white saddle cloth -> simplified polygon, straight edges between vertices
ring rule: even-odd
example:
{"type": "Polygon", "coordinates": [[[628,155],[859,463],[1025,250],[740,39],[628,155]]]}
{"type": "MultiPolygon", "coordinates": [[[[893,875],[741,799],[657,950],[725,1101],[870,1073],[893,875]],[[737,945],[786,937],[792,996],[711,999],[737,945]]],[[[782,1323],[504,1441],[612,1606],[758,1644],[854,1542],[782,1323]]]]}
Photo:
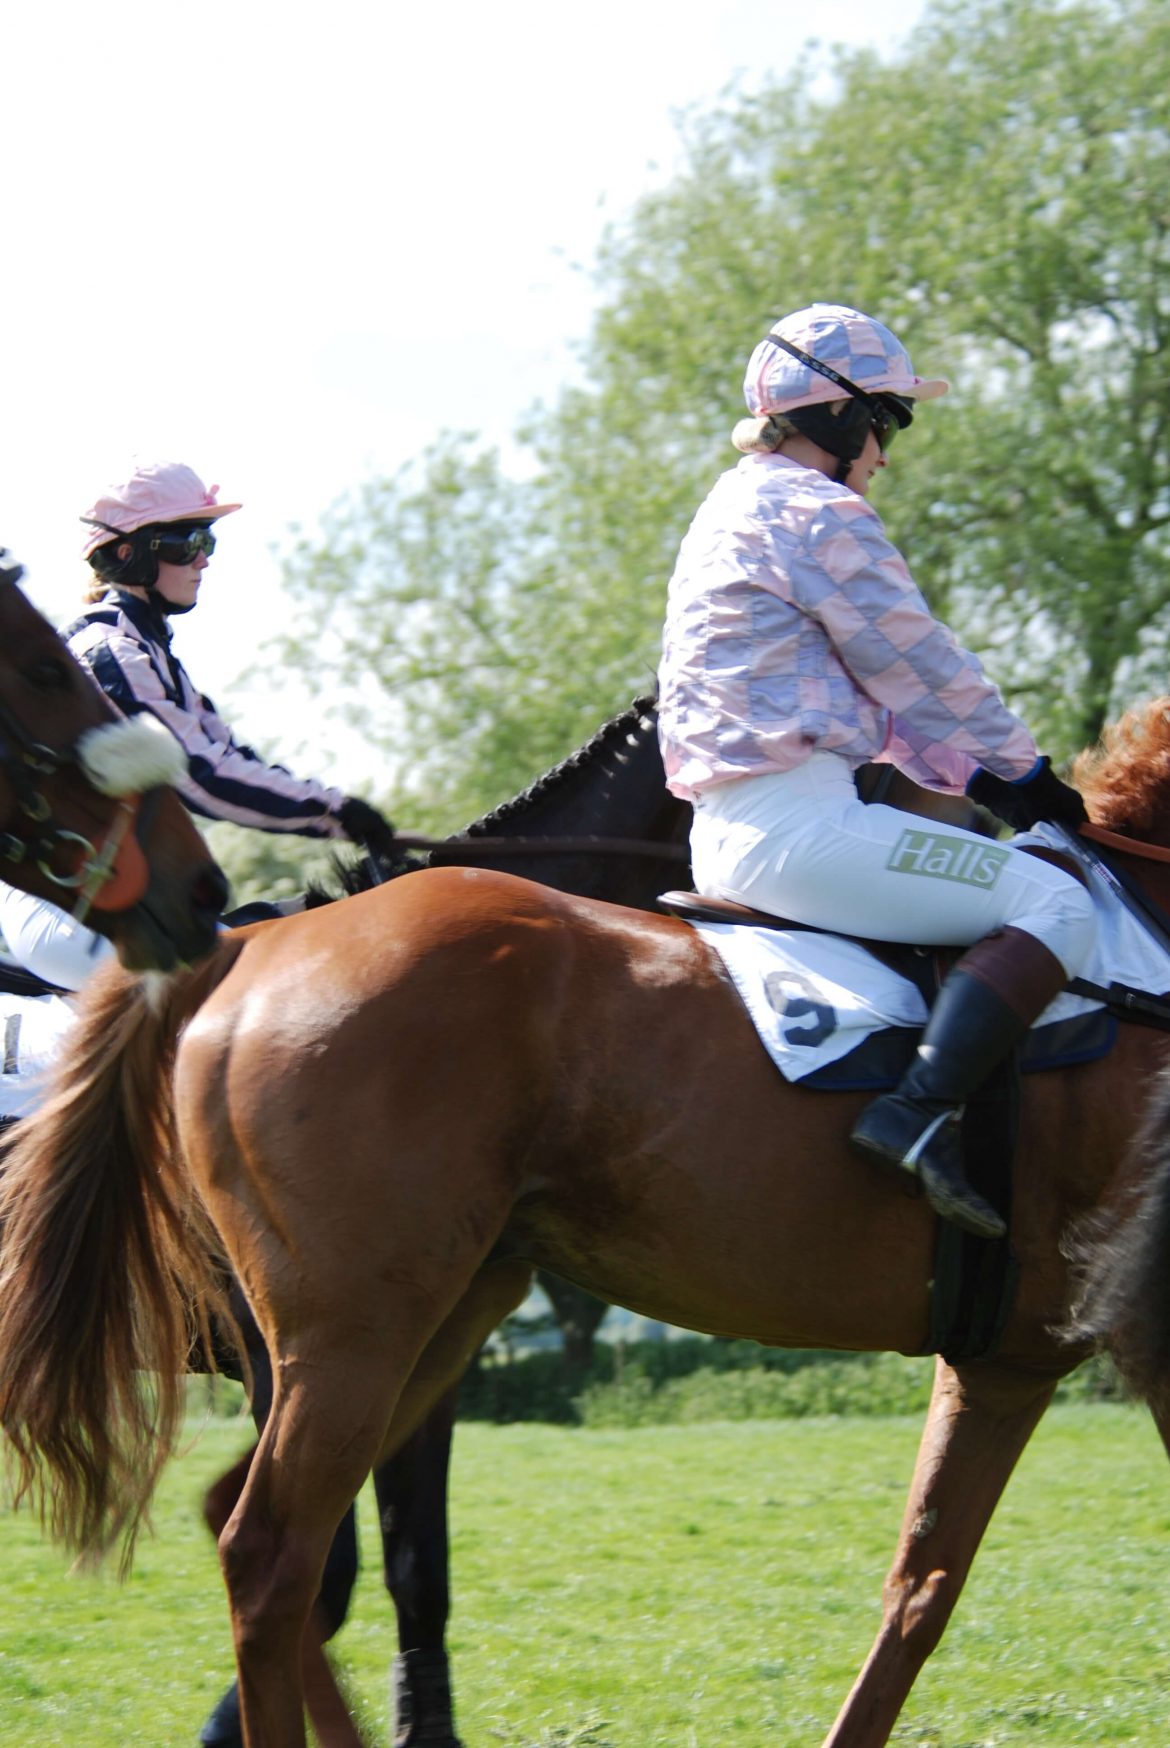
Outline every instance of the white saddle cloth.
{"type": "MultiPolygon", "coordinates": [[[[874,1033],[888,1027],[922,1028],[928,1013],[919,989],[856,943],[812,931],[785,931],[700,921],[692,924],[720,956],[772,1060],[789,1081],[798,1081],[850,1053],[874,1033]]],[[[1095,953],[1080,975],[1095,983],[1122,982],[1152,993],[1170,992],[1170,956],[1126,908],[1106,881],[1090,870],[1090,884],[1099,921],[1095,953]]],[[[1097,1009],[1101,1004],[1064,992],[1054,1000],[1035,1023],[1042,1026],[1097,1009]]],[[[1013,840],[1067,850],[1067,839],[1040,827],[1013,840]]]]}

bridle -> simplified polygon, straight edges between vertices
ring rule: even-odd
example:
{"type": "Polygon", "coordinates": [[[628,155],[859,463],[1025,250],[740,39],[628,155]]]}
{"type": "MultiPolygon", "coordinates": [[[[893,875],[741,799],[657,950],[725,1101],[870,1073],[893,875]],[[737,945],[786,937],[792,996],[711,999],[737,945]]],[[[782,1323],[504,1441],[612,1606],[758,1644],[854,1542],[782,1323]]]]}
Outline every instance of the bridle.
{"type": "MultiPolygon", "coordinates": [[[[34,738],[0,698],[0,774],[13,790],[15,812],[30,823],[27,831],[20,830],[12,818],[0,825],[0,862],[15,866],[30,862],[50,883],[76,898],[68,914],[82,922],[91,909],[127,910],[141,899],[149,881],[149,869],[134,832],[144,790],[175,779],[186,765],[177,744],[160,723],[145,729],[140,721],[113,720],[84,730],[71,747],[60,751],[34,738]],[[59,823],[44,789],[45,781],[73,766],[92,791],[117,800],[114,817],[105,833],[95,841],[59,823]]],[[[0,560],[0,588],[17,585],[23,573],[20,565],[6,566],[0,560]]]]}
{"type": "Polygon", "coordinates": [[[63,894],[76,895],[74,902],[61,904],[76,921],[82,922],[97,902],[98,908],[123,909],[137,902],[145,888],[135,877],[127,883],[128,896],[108,891],[117,875],[118,860],[139,811],[139,795],[120,797],[108,830],[96,841],[59,823],[42,784],[68,767],[76,767],[86,782],[99,793],[86,766],[80,742],[68,751],[58,751],[32,738],[0,700],[0,774],[13,788],[16,811],[30,823],[27,836],[10,823],[0,830],[0,862],[16,866],[29,862],[63,894]]]}

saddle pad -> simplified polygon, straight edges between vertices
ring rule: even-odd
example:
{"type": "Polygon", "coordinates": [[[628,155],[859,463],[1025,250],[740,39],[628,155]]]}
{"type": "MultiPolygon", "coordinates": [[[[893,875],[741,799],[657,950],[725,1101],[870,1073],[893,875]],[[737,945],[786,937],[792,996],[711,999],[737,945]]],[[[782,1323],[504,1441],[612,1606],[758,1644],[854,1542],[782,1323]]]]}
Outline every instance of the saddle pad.
{"type": "MultiPolygon", "coordinates": [[[[788,1080],[798,1083],[851,1053],[876,1034],[891,1028],[921,1030],[929,1012],[919,989],[854,942],[810,931],[787,931],[696,921],[691,924],[719,955],[772,1060],[788,1080]]],[[[1122,982],[1159,994],[1170,989],[1170,954],[1155,941],[1100,877],[1090,871],[1090,886],[1097,914],[1098,934],[1094,952],[1081,974],[1096,983],[1122,982]]],[[[1101,1011],[1101,1005],[1063,991],[1036,1021],[1037,1029],[1101,1011]]],[[[1063,846],[1040,828],[1015,840],[1063,846]]]]}

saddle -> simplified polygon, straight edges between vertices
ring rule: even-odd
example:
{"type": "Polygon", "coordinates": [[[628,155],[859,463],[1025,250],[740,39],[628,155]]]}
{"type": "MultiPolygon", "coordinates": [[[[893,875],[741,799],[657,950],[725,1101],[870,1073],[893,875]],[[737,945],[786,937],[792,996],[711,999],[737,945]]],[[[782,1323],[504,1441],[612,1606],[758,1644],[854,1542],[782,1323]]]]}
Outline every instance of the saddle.
{"type": "MultiPolygon", "coordinates": [[[[967,1178],[1002,1216],[1009,1227],[1009,1237],[996,1240],[979,1239],[940,1219],[936,1229],[933,1272],[929,1287],[929,1331],[924,1352],[939,1352],[950,1364],[993,1357],[1015,1297],[1019,1269],[1010,1242],[1012,1168],[1018,1128],[1020,1057],[1019,1051],[999,1066],[965,1108],[961,1130],[967,1178]]],[[[851,1054],[797,1083],[825,1091],[867,1089],[875,1093],[896,1085],[911,1062],[919,1032],[899,1026],[877,1033],[851,1054]]],[[[665,910],[685,920],[731,923],[779,931],[797,930],[803,926],[739,903],[682,892],[667,892],[658,901],[665,910]]],[[[915,984],[929,1009],[956,952],[862,940],[860,945],[915,984]]],[[[1107,1048],[1116,1024],[1107,1014],[1099,1017],[1112,1032],[1101,1048],[1107,1048]]],[[[920,1193],[914,1179],[906,1179],[906,1192],[920,1193]]]]}
{"type": "MultiPolygon", "coordinates": [[[[965,1107],[962,1135],[967,1178],[1003,1217],[1010,1233],[1005,1239],[982,1240],[940,1220],[936,1231],[928,1340],[924,1352],[938,1352],[950,1363],[993,1357],[1014,1299],[1019,1269],[1010,1242],[1012,1171],[1018,1128],[1020,1072],[1092,1060],[1108,1051],[1116,1034],[1116,1021],[1104,1010],[1043,1030],[1061,1034],[1054,1038],[1033,1032],[1014,1055],[1000,1066],[965,1107]]],[[[896,1085],[911,1062],[920,1033],[904,1026],[877,1032],[849,1056],[804,1078],[799,1085],[824,1090],[885,1090],[896,1085]]],[[[890,766],[867,766],[858,773],[858,791],[866,802],[885,802],[907,812],[987,835],[979,810],[966,799],[927,791],[890,766]]],[[[928,1010],[960,949],[927,947],[846,936],[917,988],[928,1010]]],[[[685,921],[743,925],[782,932],[824,932],[731,900],[704,897],[692,892],[672,891],[660,895],[660,907],[685,921]]],[[[907,1193],[920,1193],[912,1179],[907,1181],[907,1193]]]]}

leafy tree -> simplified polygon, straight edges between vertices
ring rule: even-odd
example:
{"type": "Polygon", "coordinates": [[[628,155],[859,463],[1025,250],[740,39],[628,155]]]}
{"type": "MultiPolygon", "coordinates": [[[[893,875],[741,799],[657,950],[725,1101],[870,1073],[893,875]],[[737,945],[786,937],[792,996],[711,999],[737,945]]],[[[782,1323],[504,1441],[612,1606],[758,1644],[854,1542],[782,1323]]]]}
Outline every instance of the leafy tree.
{"type": "Polygon", "coordinates": [[[286,587],[293,605],[288,633],[275,645],[278,660],[318,692],[346,685],[344,713],[375,744],[386,748],[398,786],[387,798],[392,811],[408,810],[412,827],[450,833],[534,776],[548,681],[527,621],[528,606],[541,581],[541,541],[528,516],[529,491],[503,475],[495,452],[476,450],[472,437],[452,433],[391,479],[371,479],[329,509],[319,535],[299,537],[284,562],[286,587]]]}
{"type": "Polygon", "coordinates": [[[342,843],[311,840],[289,834],[267,833],[225,822],[198,821],[199,826],[229,880],[233,907],[257,899],[274,900],[298,896],[311,881],[331,891],[340,889],[333,872],[332,857],[348,848],[342,843]]]}
{"type": "Polygon", "coordinates": [[[596,264],[600,306],[583,358],[585,381],[528,419],[532,473],[518,484],[465,436],[448,438],[406,474],[362,488],[288,554],[285,577],[304,615],[282,652],[324,686],[350,681],[353,711],[398,759],[414,817],[447,830],[521,786],[647,682],[656,662],[666,580],[681,533],[716,472],[736,459],[727,442],[747,351],[777,315],[819,297],[871,308],[904,336],[921,368],[953,377],[952,397],[925,408],[898,445],[875,500],[926,593],[974,646],[1053,752],[1071,752],[1139,686],[1161,686],[1170,631],[1170,278],[1170,15],[1159,0],[939,0],[895,60],[866,51],[835,51],[826,88],[813,50],[795,74],[684,122],[685,169],[609,234],[596,264]],[[324,650],[305,636],[325,620],[324,650]]]}

